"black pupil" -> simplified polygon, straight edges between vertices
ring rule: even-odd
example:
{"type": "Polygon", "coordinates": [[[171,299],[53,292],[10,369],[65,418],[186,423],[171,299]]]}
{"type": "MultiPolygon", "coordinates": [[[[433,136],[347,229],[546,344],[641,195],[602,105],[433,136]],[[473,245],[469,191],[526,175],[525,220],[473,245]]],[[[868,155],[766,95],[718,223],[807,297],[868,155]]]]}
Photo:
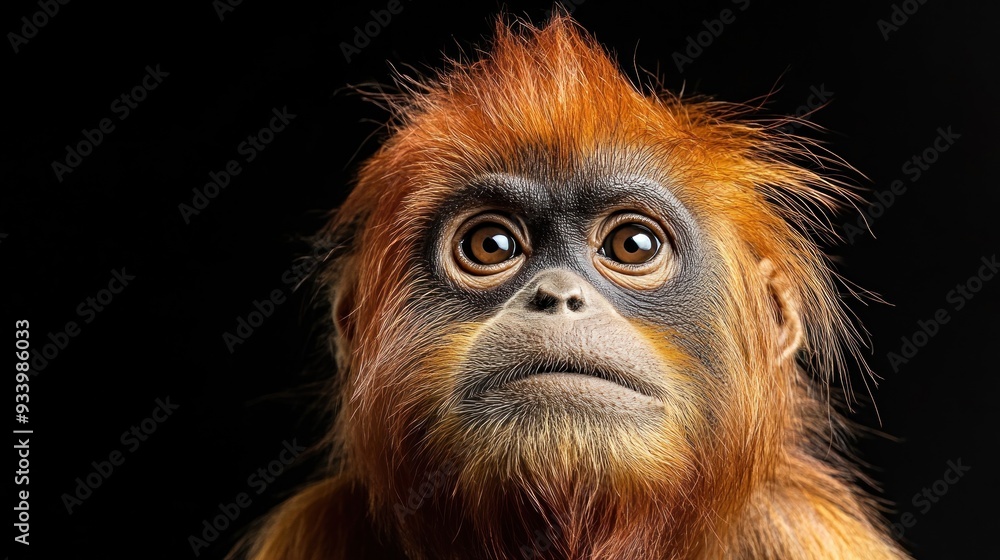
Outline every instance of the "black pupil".
{"type": "Polygon", "coordinates": [[[505,226],[492,223],[486,223],[472,229],[463,240],[461,246],[466,256],[475,263],[486,265],[498,264],[516,256],[518,252],[515,239],[505,226]]]}
{"type": "Polygon", "coordinates": [[[491,237],[486,237],[483,241],[482,245],[484,250],[489,253],[493,253],[501,249],[506,250],[509,245],[507,238],[503,234],[498,234],[491,237]]]}
{"type": "Polygon", "coordinates": [[[656,254],[660,244],[655,234],[642,224],[630,223],[617,228],[606,238],[602,251],[606,256],[624,264],[638,264],[649,262],[656,254]]]}
{"type": "Polygon", "coordinates": [[[638,234],[634,236],[627,239],[623,244],[625,250],[630,253],[634,253],[639,250],[640,246],[636,239],[641,236],[645,242],[647,246],[649,245],[648,238],[643,234],[638,234]]]}

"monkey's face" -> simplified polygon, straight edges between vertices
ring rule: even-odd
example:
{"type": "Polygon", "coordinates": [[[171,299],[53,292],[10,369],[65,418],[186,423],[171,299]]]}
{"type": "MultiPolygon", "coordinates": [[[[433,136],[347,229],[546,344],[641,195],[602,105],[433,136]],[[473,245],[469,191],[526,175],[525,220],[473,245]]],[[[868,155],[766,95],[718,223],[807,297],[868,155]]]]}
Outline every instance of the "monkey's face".
{"type": "Polygon", "coordinates": [[[812,204],[828,204],[831,196],[806,184],[819,179],[785,161],[757,128],[722,122],[705,107],[650,99],[634,89],[600,50],[561,26],[526,41],[506,36],[488,62],[446,79],[414,102],[405,122],[366,165],[334,228],[351,240],[347,262],[332,280],[340,356],[347,370],[338,430],[346,453],[377,495],[372,500],[388,507],[445,463],[460,466],[454,491],[471,511],[495,497],[536,510],[576,499],[579,511],[592,511],[590,500],[605,499],[630,512],[629,496],[654,495],[654,511],[676,520],[685,504],[722,512],[706,494],[737,502],[748,479],[762,476],[779,445],[795,374],[793,357],[801,339],[798,302],[804,302],[803,316],[833,317],[821,260],[812,244],[792,229],[769,198],[778,198],[795,213],[812,204]]]}
{"type": "Polygon", "coordinates": [[[665,187],[649,179],[583,174],[557,182],[552,172],[531,175],[495,174],[463,187],[441,203],[422,252],[428,279],[446,309],[463,310],[461,321],[476,325],[454,341],[462,349],[448,375],[447,397],[436,408],[435,444],[472,451],[471,461],[491,472],[550,474],[553,467],[604,476],[649,470],[683,477],[693,460],[688,444],[706,425],[697,364],[684,344],[711,322],[708,299],[699,301],[691,295],[714,280],[703,256],[707,249],[692,215],[665,187]]]}
{"type": "Polygon", "coordinates": [[[394,211],[379,216],[364,241],[371,252],[362,256],[359,284],[394,288],[365,295],[357,317],[368,350],[355,351],[349,427],[367,454],[414,475],[448,461],[462,465],[459,485],[477,495],[489,486],[580,487],[623,493],[655,490],[665,500],[690,496],[716,475],[698,466],[714,464],[723,456],[730,467],[752,471],[757,447],[735,448],[731,442],[760,438],[760,408],[777,407],[773,383],[752,340],[766,327],[758,322],[756,330],[733,328],[732,294],[762,288],[763,283],[740,283],[709,231],[719,225],[701,220],[658,170],[584,164],[568,171],[539,165],[537,159],[530,163],[512,162],[508,169],[469,177],[436,197],[417,191],[400,198],[394,211]]]}

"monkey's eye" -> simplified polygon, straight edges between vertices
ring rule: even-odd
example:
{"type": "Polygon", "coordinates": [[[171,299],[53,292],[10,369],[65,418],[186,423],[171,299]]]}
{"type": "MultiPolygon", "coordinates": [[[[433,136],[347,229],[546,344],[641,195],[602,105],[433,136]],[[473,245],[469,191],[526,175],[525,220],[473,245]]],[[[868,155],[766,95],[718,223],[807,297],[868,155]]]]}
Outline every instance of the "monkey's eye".
{"type": "Polygon", "coordinates": [[[677,269],[678,263],[670,235],[660,221],[645,214],[632,211],[622,211],[610,215],[600,222],[592,231],[590,238],[592,246],[597,248],[594,254],[594,264],[604,276],[624,287],[634,289],[652,289],[662,285],[677,269]]]}
{"type": "Polygon", "coordinates": [[[520,253],[520,249],[514,236],[502,225],[485,221],[473,227],[465,234],[460,243],[462,252],[466,258],[479,265],[495,265],[514,257],[520,253]]]}
{"type": "Polygon", "coordinates": [[[524,261],[524,253],[529,250],[525,240],[524,228],[516,219],[500,213],[488,212],[469,218],[458,228],[453,239],[453,258],[450,263],[457,263],[457,269],[446,267],[455,279],[478,288],[488,287],[507,278],[506,272],[513,272],[518,264],[524,261]],[[469,275],[482,278],[480,280],[472,280],[469,275]]]}
{"type": "Polygon", "coordinates": [[[639,265],[650,261],[655,257],[661,245],[661,241],[651,229],[639,223],[627,223],[616,228],[607,235],[599,251],[600,254],[619,263],[629,265],[639,265]]]}

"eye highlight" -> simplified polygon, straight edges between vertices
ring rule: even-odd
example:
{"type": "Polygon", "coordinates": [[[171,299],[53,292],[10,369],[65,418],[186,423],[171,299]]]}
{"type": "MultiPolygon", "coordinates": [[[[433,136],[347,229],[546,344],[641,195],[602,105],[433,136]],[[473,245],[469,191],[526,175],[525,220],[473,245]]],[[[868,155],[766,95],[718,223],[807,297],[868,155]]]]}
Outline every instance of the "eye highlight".
{"type": "Polygon", "coordinates": [[[524,230],[520,223],[513,218],[501,213],[487,212],[469,218],[458,227],[452,239],[452,258],[446,264],[446,268],[455,279],[478,288],[486,287],[504,279],[524,261],[525,253],[530,250],[524,230]]]}
{"type": "Polygon", "coordinates": [[[661,241],[651,229],[640,223],[627,223],[616,228],[607,235],[599,251],[600,254],[621,264],[640,264],[648,262],[655,257],[661,245],[661,241]]]}
{"type": "Polygon", "coordinates": [[[593,254],[594,265],[602,275],[624,287],[638,290],[653,289],[661,285],[676,272],[678,263],[671,236],[661,222],[645,214],[626,210],[609,215],[595,226],[590,235],[592,246],[596,249],[593,254]]]}
{"type": "Polygon", "coordinates": [[[502,225],[489,222],[483,222],[470,229],[460,241],[460,249],[467,258],[476,264],[485,265],[492,265],[501,263],[520,254],[520,248],[514,236],[502,225]]]}

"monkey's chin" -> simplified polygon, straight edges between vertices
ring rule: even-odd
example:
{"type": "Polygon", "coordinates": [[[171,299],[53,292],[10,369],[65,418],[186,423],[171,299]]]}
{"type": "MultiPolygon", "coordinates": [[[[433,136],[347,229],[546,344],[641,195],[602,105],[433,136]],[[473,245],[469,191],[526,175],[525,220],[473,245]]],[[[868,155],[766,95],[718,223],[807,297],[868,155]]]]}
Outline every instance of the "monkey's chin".
{"type": "Polygon", "coordinates": [[[548,411],[602,413],[612,415],[633,414],[648,415],[663,411],[665,405],[659,399],[639,392],[618,383],[591,375],[569,372],[546,372],[511,381],[479,397],[480,403],[487,405],[492,402],[507,405],[520,403],[548,411]]]}

